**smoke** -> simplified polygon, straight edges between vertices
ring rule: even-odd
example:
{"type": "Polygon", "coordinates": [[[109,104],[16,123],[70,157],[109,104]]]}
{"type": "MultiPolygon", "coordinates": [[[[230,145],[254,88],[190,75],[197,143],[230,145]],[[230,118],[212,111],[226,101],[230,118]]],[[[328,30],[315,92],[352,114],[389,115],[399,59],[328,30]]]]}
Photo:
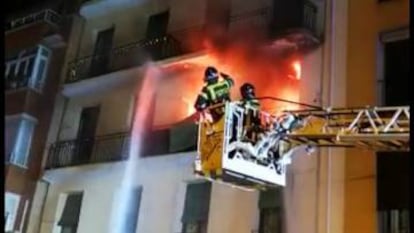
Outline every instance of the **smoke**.
{"type": "MultiPolygon", "coordinates": [[[[206,37],[198,43],[202,43],[206,55],[180,60],[163,68],[162,81],[158,87],[156,107],[155,125],[166,125],[174,123],[184,119],[194,113],[193,106],[195,100],[204,85],[203,80],[204,71],[207,66],[215,66],[219,71],[230,75],[235,81],[235,85],[231,92],[233,101],[240,98],[239,88],[243,83],[248,82],[252,84],[256,87],[256,95],[259,97],[270,96],[295,101],[299,100],[300,58],[297,54],[285,55],[285,47],[266,41],[257,33],[252,29],[249,34],[244,30],[221,36],[215,34],[214,38],[206,37]]],[[[296,108],[297,106],[281,102],[269,101],[262,101],[263,110],[273,112],[288,108],[296,108]]],[[[194,39],[200,40],[196,36],[194,39]]]]}

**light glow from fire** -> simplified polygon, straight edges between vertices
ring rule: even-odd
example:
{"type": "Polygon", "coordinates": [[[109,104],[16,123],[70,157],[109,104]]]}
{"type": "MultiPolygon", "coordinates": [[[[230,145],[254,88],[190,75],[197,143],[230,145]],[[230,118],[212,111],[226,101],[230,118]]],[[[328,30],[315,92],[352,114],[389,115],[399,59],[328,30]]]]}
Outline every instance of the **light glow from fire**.
{"type": "Polygon", "coordinates": [[[294,61],[291,66],[292,66],[293,71],[294,69],[294,74],[292,75],[290,75],[288,76],[294,79],[300,80],[301,79],[301,75],[302,71],[301,64],[299,61],[294,61]]]}
{"type": "Polygon", "coordinates": [[[193,108],[194,103],[188,99],[184,97],[182,97],[183,102],[186,104],[187,108],[187,116],[189,116],[195,113],[195,111],[194,106],[193,108]]]}
{"type": "MultiPolygon", "coordinates": [[[[204,85],[203,81],[204,71],[207,66],[214,66],[221,72],[228,74],[234,79],[235,85],[231,91],[232,100],[236,100],[240,98],[239,88],[245,82],[252,83],[256,88],[256,93],[257,97],[269,96],[299,102],[299,81],[301,77],[301,65],[297,57],[280,59],[280,56],[275,56],[270,47],[256,47],[240,43],[232,43],[224,49],[218,49],[206,42],[206,53],[202,55],[197,55],[168,64],[164,65],[162,81],[158,88],[157,94],[156,111],[154,125],[164,125],[173,124],[185,119],[195,113],[193,106],[198,94],[200,93],[204,85]]],[[[267,100],[262,102],[262,109],[271,113],[279,111],[287,108],[294,109],[299,107],[294,104],[267,100]]]]}

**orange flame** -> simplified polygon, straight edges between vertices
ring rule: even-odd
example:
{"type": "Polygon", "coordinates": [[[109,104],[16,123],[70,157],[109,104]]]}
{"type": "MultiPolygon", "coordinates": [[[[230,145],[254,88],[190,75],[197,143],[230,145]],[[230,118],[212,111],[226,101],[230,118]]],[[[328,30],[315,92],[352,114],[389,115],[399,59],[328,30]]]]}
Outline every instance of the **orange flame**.
{"type": "Polygon", "coordinates": [[[299,80],[301,79],[301,75],[302,71],[301,64],[299,61],[294,61],[291,65],[291,66],[293,70],[294,74],[289,74],[288,77],[294,79],[299,80]]]}
{"type": "Polygon", "coordinates": [[[299,61],[294,61],[292,65],[295,71],[296,77],[296,79],[300,80],[301,78],[301,74],[302,70],[301,69],[301,65],[299,61]]]}
{"type": "Polygon", "coordinates": [[[189,116],[195,113],[195,108],[194,110],[193,104],[190,100],[184,97],[182,97],[183,102],[186,104],[186,112],[187,116],[189,116]]]}
{"type": "MultiPolygon", "coordinates": [[[[239,88],[243,83],[248,82],[253,84],[256,88],[256,93],[257,97],[270,96],[293,101],[299,101],[299,89],[298,82],[301,78],[301,65],[296,57],[293,61],[291,57],[281,58],[275,55],[271,48],[260,45],[237,42],[228,43],[225,47],[216,47],[207,40],[203,40],[207,53],[203,55],[196,56],[177,61],[164,67],[164,76],[159,88],[155,123],[163,125],[172,124],[186,118],[196,111],[193,109],[194,103],[204,84],[203,79],[204,71],[207,66],[215,66],[219,71],[230,75],[235,80],[235,87],[232,88],[231,93],[232,99],[236,100],[240,98],[239,88]]],[[[282,102],[268,101],[263,101],[262,106],[263,110],[273,112],[287,108],[298,108],[293,104],[287,104],[282,102]]]]}

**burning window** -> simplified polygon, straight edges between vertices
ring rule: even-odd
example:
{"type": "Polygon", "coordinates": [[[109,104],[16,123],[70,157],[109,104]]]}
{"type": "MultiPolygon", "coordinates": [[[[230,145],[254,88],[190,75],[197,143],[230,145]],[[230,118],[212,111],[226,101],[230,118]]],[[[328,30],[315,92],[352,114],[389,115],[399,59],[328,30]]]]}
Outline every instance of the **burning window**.
{"type": "MultiPolygon", "coordinates": [[[[198,94],[200,93],[204,84],[203,79],[204,71],[207,66],[214,66],[221,72],[228,74],[235,80],[235,86],[231,91],[232,100],[238,100],[240,96],[239,88],[243,83],[248,82],[255,86],[257,97],[275,97],[292,101],[299,101],[299,81],[301,78],[301,65],[299,59],[293,59],[289,57],[282,57],[277,53],[273,51],[274,47],[255,47],[240,43],[234,43],[225,48],[216,49],[207,43],[207,53],[168,64],[163,67],[162,78],[157,90],[157,95],[154,126],[173,124],[183,120],[195,113],[194,104],[198,94]]],[[[287,104],[282,102],[268,101],[262,101],[262,109],[266,111],[273,112],[288,108],[296,108],[295,104],[287,104]]]]}

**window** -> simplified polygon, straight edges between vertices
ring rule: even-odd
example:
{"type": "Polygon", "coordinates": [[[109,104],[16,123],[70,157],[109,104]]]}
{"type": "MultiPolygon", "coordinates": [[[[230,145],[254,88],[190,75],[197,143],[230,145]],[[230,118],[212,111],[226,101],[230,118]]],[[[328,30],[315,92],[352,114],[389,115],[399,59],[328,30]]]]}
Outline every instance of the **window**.
{"type": "Polygon", "coordinates": [[[11,117],[8,119],[6,119],[6,133],[5,137],[6,151],[6,162],[25,167],[27,166],[29,157],[32,139],[36,122],[36,120],[31,117],[24,114],[17,117],[11,117]]]}
{"type": "Polygon", "coordinates": [[[139,212],[140,205],[142,192],[142,187],[135,187],[132,191],[132,193],[128,202],[128,206],[131,207],[126,210],[129,211],[125,214],[126,218],[126,220],[125,229],[121,232],[128,233],[135,233],[136,231],[137,224],[138,220],[139,212]]]}
{"type": "Polygon", "coordinates": [[[207,231],[208,217],[210,201],[211,189],[211,182],[202,182],[200,183],[192,183],[187,185],[186,195],[183,214],[182,217],[182,233],[206,233],[207,231]]]}
{"type": "Polygon", "coordinates": [[[44,82],[46,77],[48,65],[48,60],[50,55],[50,51],[46,48],[42,46],[39,46],[33,49],[24,50],[14,57],[7,59],[5,67],[6,90],[9,90],[22,88],[29,87],[40,91],[43,87],[44,82]]]}
{"type": "MultiPolygon", "coordinates": [[[[410,173],[409,161],[410,157],[409,152],[379,152],[377,155],[377,161],[376,166],[377,172],[377,193],[378,227],[380,233],[409,233],[409,228],[408,223],[410,197],[409,193],[410,173]]],[[[396,106],[409,105],[409,63],[409,33],[408,28],[380,34],[382,48],[379,52],[379,74],[380,86],[379,98],[382,104],[389,106],[396,106]]]]}
{"type": "Polygon", "coordinates": [[[407,209],[403,209],[399,210],[395,209],[394,210],[382,211],[379,214],[379,232],[382,233],[409,233],[410,226],[409,217],[409,210],[407,209]]]}
{"type": "Polygon", "coordinates": [[[37,52],[37,56],[36,58],[35,65],[31,79],[30,87],[31,87],[37,90],[41,90],[43,87],[46,77],[48,65],[48,60],[50,52],[44,47],[43,46],[39,46],[39,48],[37,52]]]}
{"type": "Polygon", "coordinates": [[[62,214],[60,219],[58,223],[59,226],[61,226],[61,233],[76,233],[78,225],[81,208],[83,196],[82,192],[78,193],[74,193],[68,194],[62,214]]]}
{"type": "Polygon", "coordinates": [[[283,201],[282,194],[280,189],[271,189],[260,193],[259,206],[260,212],[259,229],[259,233],[283,233],[283,216],[282,205],[283,201]]]}
{"type": "Polygon", "coordinates": [[[14,229],[15,222],[19,204],[20,200],[20,196],[16,194],[8,192],[6,192],[5,195],[5,231],[13,231],[14,229]]]}

